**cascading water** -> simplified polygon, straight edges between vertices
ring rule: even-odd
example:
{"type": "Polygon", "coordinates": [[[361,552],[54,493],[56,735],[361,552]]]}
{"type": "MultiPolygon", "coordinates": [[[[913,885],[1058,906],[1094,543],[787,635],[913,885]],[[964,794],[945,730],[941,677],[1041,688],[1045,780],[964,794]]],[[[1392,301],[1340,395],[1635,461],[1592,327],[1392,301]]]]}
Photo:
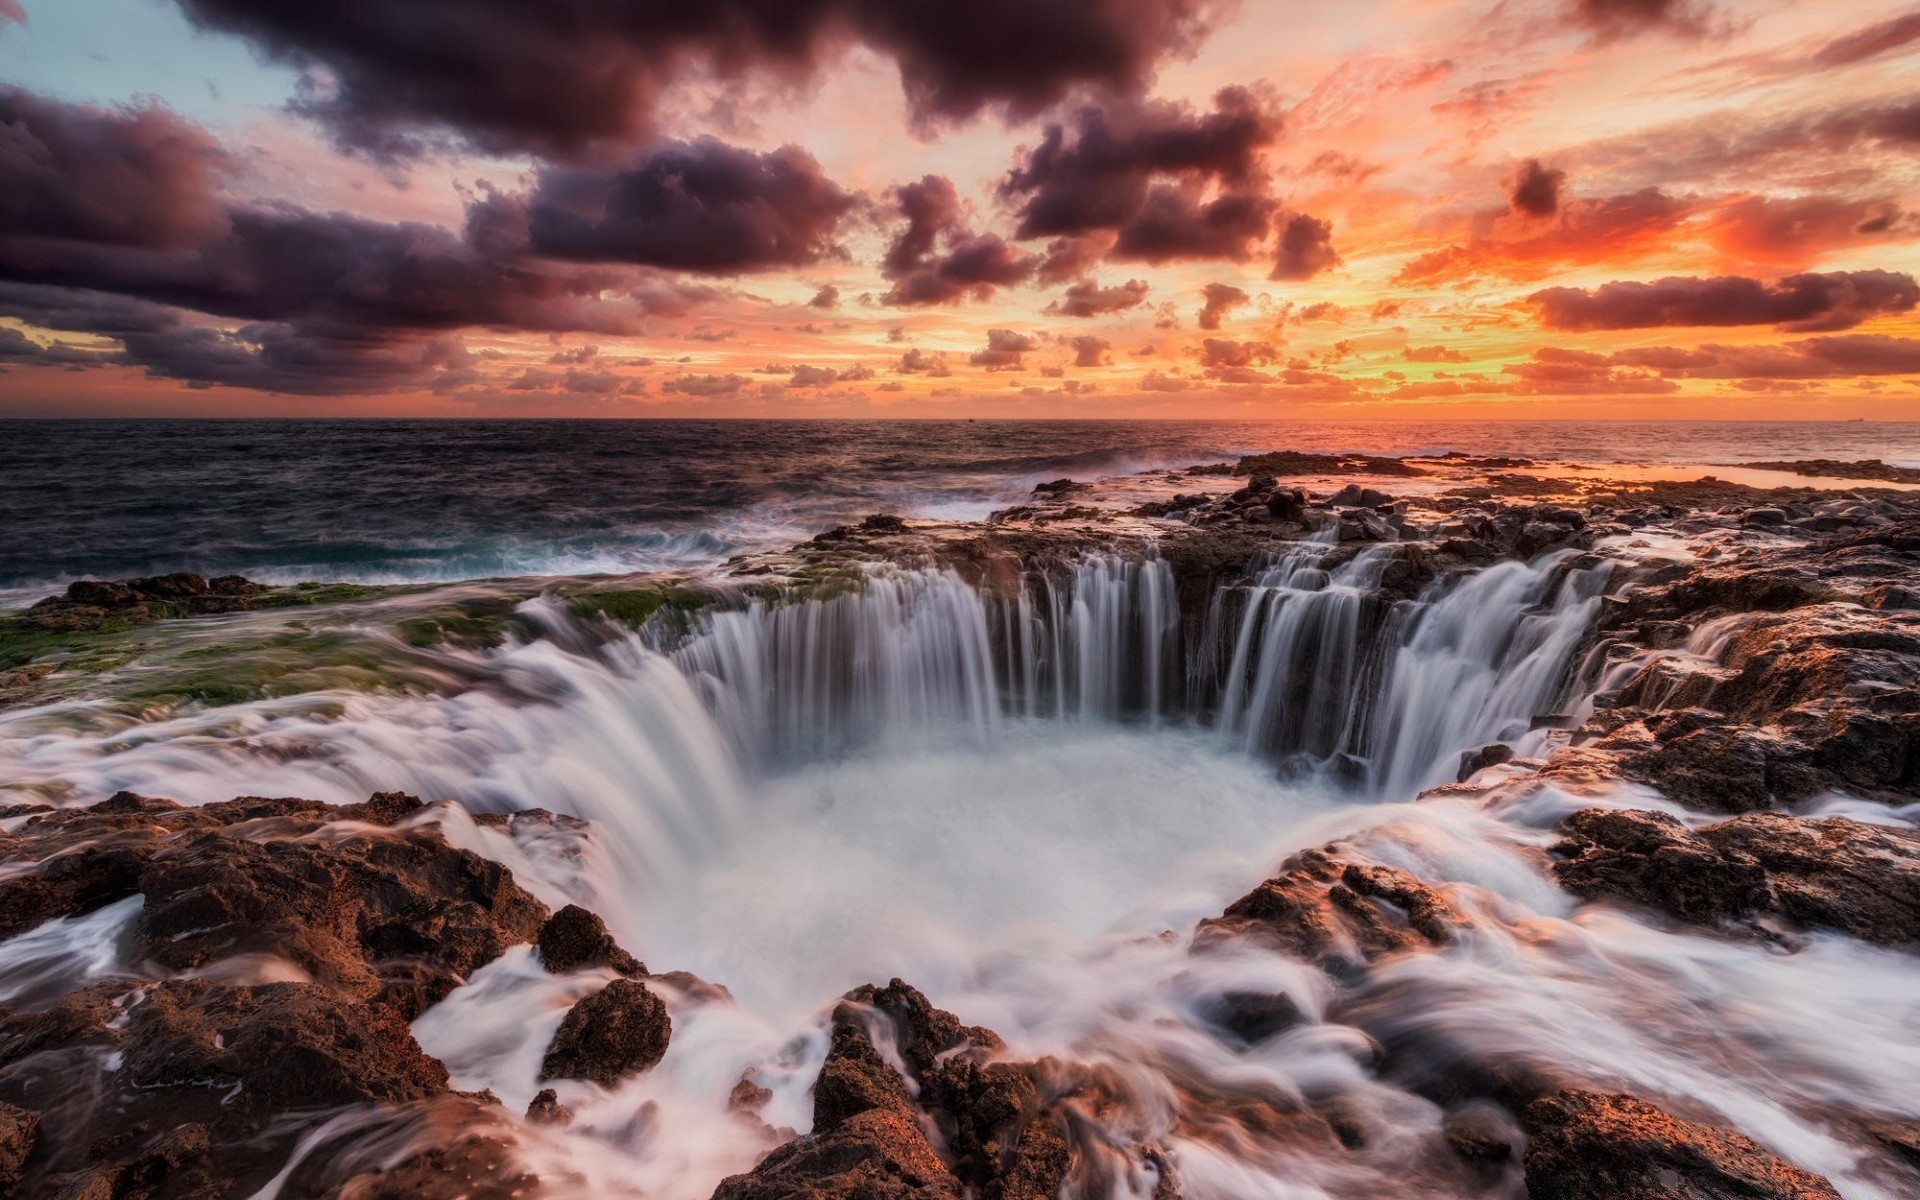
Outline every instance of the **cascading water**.
{"type": "MultiPolygon", "coordinates": [[[[1829,1174],[1849,1200],[1895,1200],[1820,1122],[1821,1078],[1839,1077],[1892,1112],[1908,1106],[1914,1055],[1861,1050],[1902,1046],[1910,976],[1899,956],[1832,938],[1794,962],[1778,1013],[1740,1004],[1778,957],[1767,948],[1656,930],[1611,913],[1580,915],[1536,867],[1555,823],[1578,801],[1543,783],[1490,803],[1451,794],[1412,803],[1421,788],[1453,778],[1462,752],[1499,738],[1525,753],[1546,735],[1533,718],[1563,707],[1609,571],[1561,557],[1500,565],[1389,600],[1381,590],[1392,552],[1312,543],[1183,613],[1172,568],[1157,559],[1096,554],[984,589],[949,571],[882,569],[843,596],[713,610],[666,643],[587,630],[555,602],[528,610],[554,632],[466,664],[481,682],[453,696],[302,696],[87,730],[44,712],[0,717],[0,750],[9,780],[91,796],[126,788],[200,802],[246,793],[351,801],[390,787],[494,810],[540,805],[594,820],[587,856],[539,852],[450,817],[449,836],[501,856],[547,900],[585,899],[656,969],[686,969],[735,989],[738,1005],[699,1003],[670,991],[675,1036],[660,1066],[612,1091],[577,1086],[572,1129],[529,1130],[519,1153],[564,1196],[700,1200],[778,1140],[727,1112],[727,1096],[744,1071],[773,1092],[767,1122],[805,1131],[824,1043],[818,1007],[848,987],[899,973],[963,1018],[999,1031],[1015,1056],[1086,1062],[1111,1080],[1103,1135],[1121,1158],[1142,1142],[1170,1149],[1189,1200],[1479,1196],[1423,1172],[1443,1110],[1374,1070],[1386,1034],[1525,1053],[1653,1091],[1699,1095],[1775,1147],[1829,1174]],[[1251,946],[1195,956],[1181,935],[1265,876],[1287,853],[1338,838],[1449,889],[1477,926],[1448,951],[1406,956],[1334,1013],[1335,984],[1313,967],[1251,946]],[[1254,1047],[1223,1042],[1210,1015],[1225,994],[1285,992],[1311,1021],[1254,1047]],[[1337,1107],[1365,1139],[1335,1148],[1252,1135],[1245,1113],[1295,1111],[1337,1107]],[[1810,996],[1855,998],[1809,1021],[1810,996]]],[[[514,1108],[532,1097],[541,1053],[566,1008],[598,979],[547,976],[523,949],[510,951],[418,1021],[416,1035],[466,1089],[490,1088],[514,1108]]],[[[77,932],[62,925],[0,951],[37,988],[77,932]]],[[[1148,1199],[1152,1175],[1121,1175],[1112,1194],[1148,1199]]]]}

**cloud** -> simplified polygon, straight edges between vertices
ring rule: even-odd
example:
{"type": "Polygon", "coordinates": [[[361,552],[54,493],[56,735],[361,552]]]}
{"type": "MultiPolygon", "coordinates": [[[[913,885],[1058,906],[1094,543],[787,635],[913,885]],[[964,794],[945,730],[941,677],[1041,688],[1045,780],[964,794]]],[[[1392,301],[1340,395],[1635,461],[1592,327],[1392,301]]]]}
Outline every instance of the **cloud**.
{"type": "Polygon", "coordinates": [[[1131,279],[1120,285],[1103,288],[1094,280],[1087,279],[1073,285],[1067,289],[1062,299],[1048,306],[1047,312],[1071,317],[1090,318],[1137,307],[1145,301],[1149,291],[1149,285],[1145,280],[1131,279]]]}
{"type": "Polygon", "coordinates": [[[1626,350],[1611,356],[1612,362],[1653,370],[1668,378],[1721,379],[1811,379],[1856,376],[1920,375],[1920,340],[1882,335],[1852,335],[1816,338],[1781,345],[1740,347],[1709,344],[1691,350],[1655,347],[1626,350]]]}
{"type": "Polygon", "coordinates": [[[1920,11],[1914,11],[1890,18],[1833,39],[1825,44],[1806,61],[1814,67],[1829,69],[1854,65],[1902,49],[1920,38],[1920,11]]]}
{"type": "Polygon", "coordinates": [[[436,225],[384,222],[284,205],[239,205],[218,189],[227,158],[205,132],[160,108],[102,109],[53,101],[7,89],[0,102],[0,282],[9,283],[14,316],[44,328],[79,328],[123,340],[129,360],[160,374],[195,382],[325,394],[343,393],[364,380],[369,390],[387,390],[430,377],[441,382],[457,358],[442,335],[471,326],[549,332],[637,333],[650,317],[679,314],[719,293],[632,267],[576,266],[500,251],[514,242],[513,207],[491,194],[476,203],[479,236],[463,237],[436,225]],[[240,330],[218,330],[182,318],[181,309],[246,323],[240,330]]]}
{"type": "Polygon", "coordinates": [[[829,284],[821,286],[807,303],[809,307],[825,310],[831,310],[838,307],[840,296],[840,291],[836,286],[829,284]]]}
{"type": "Polygon", "coordinates": [[[1748,196],[1720,207],[1713,215],[1705,233],[1710,243],[1729,256],[1769,263],[1796,265],[1811,262],[1842,248],[1877,239],[1888,232],[1911,233],[1916,223],[1902,216],[1896,203],[1882,199],[1859,199],[1813,194],[1792,197],[1748,196]]]}
{"type": "Polygon", "coordinates": [[[0,236],[17,254],[23,245],[46,240],[160,251],[188,247],[218,235],[224,223],[224,206],[218,195],[220,179],[232,166],[230,158],[211,136],[154,103],[110,109],[68,104],[0,85],[0,236]]]}
{"type": "Polygon", "coordinates": [[[628,169],[612,172],[574,168],[549,168],[540,172],[535,189],[527,199],[529,244],[538,255],[574,261],[617,262],[708,274],[731,274],[813,264],[836,249],[831,239],[841,219],[854,207],[855,198],[828,179],[814,157],[794,145],[761,154],[707,138],[691,142],[667,142],[649,151],[628,169]]]}
{"type": "Polygon", "coordinates": [[[1074,367],[1092,368],[1111,364],[1110,352],[1112,347],[1111,341],[1092,335],[1081,335],[1073,337],[1070,343],[1075,351],[1074,367]]]}
{"type": "Polygon", "coordinates": [[[989,330],[987,349],[975,352],[968,358],[971,364],[993,370],[1017,369],[1024,366],[1024,355],[1036,348],[1037,340],[1030,335],[1022,334],[1012,330],[995,328],[989,330]]]}
{"type": "Polygon", "coordinates": [[[1214,331],[1220,329],[1224,316],[1233,309],[1251,303],[1251,298],[1248,293],[1238,287],[1217,282],[1205,284],[1203,291],[1204,303],[1197,317],[1197,323],[1202,330],[1214,331]]]}
{"type": "Polygon", "coordinates": [[[1001,0],[966,7],[887,0],[712,0],[694,5],[572,1],[558,7],[515,0],[336,0],[324,5],[246,0],[175,0],[196,24],[247,38],[262,53],[305,73],[299,110],[325,123],[341,146],[392,159],[426,152],[452,137],[485,151],[569,158],[606,145],[630,145],[657,134],[656,112],[670,88],[705,77],[727,84],[756,76],[803,82],[853,44],[862,44],[895,60],[913,119],[923,128],[999,108],[1015,119],[1035,116],[1083,88],[1123,96],[1143,93],[1161,59],[1193,49],[1207,32],[1212,14],[1205,0],[1055,0],[1044,5],[1001,0]]]}
{"type": "Polygon", "coordinates": [[[1565,171],[1546,168],[1538,159],[1532,159],[1523,164],[1511,182],[1508,194],[1510,208],[1515,212],[1534,217],[1551,217],[1559,211],[1562,191],[1566,180],[1565,171]]]}
{"type": "Polygon", "coordinates": [[[1626,38],[1649,32],[1661,31],[1685,37],[1701,37],[1710,30],[1714,10],[1702,0],[1572,0],[1571,14],[1577,23],[1587,28],[1598,40],[1608,41],[1626,38]]]}
{"type": "Polygon", "coordinates": [[[1210,368],[1241,368],[1274,361],[1277,353],[1273,345],[1260,341],[1239,341],[1224,339],[1207,338],[1203,340],[1201,351],[1201,365],[1210,368]]]}
{"type": "Polygon", "coordinates": [[[1592,199],[1563,200],[1559,220],[1544,228],[1534,221],[1517,230],[1496,226],[1493,232],[1415,257],[1392,279],[1395,284],[1427,286],[1468,279],[1488,273],[1520,278],[1536,277],[1556,267],[1620,260],[1667,247],[1676,228],[1701,207],[1699,202],[1679,198],[1657,188],[1592,199]]]}
{"type": "Polygon", "coordinates": [[[1721,326],[1772,325],[1801,333],[1850,329],[1877,316],[1910,312],[1920,301],[1920,287],[1911,275],[1875,270],[1790,276],[1771,286],[1740,276],[1708,278],[1672,277],[1652,282],[1613,282],[1591,291],[1573,288],[1547,288],[1528,297],[1548,328],[1575,331],[1634,329],[1667,326],[1721,326]]]}
{"type": "Polygon", "coordinates": [[[870,368],[860,365],[847,368],[818,367],[804,364],[793,367],[788,387],[799,389],[828,387],[841,382],[858,382],[872,379],[874,373],[870,368]]]}
{"type": "Polygon", "coordinates": [[[945,377],[951,375],[951,371],[946,354],[938,351],[928,352],[916,347],[904,352],[895,369],[899,374],[917,374],[924,373],[934,377],[945,377]]]}
{"type": "Polygon", "coordinates": [[[1108,257],[1116,260],[1137,261],[1158,265],[1177,260],[1200,259],[1243,261],[1251,255],[1253,245],[1266,237],[1276,203],[1264,196],[1230,192],[1205,201],[1199,188],[1191,185],[1155,185],[1131,221],[1122,228],[1108,257]]]}
{"type": "Polygon", "coordinates": [[[671,377],[662,386],[662,392],[703,398],[716,398],[736,395],[751,383],[746,376],[730,374],[690,374],[671,377]]]}
{"type": "Polygon", "coordinates": [[[1158,371],[1148,371],[1139,382],[1139,386],[1143,391],[1173,393],[1185,391],[1192,386],[1192,382],[1186,379],[1174,376],[1158,371]]]}
{"type": "Polygon", "coordinates": [[[1408,347],[1402,350],[1402,358],[1408,362],[1421,363],[1464,363],[1472,360],[1470,355],[1438,344],[1422,347],[1408,347]]]}
{"type": "Polygon", "coordinates": [[[1049,124],[1040,143],[1002,179],[999,190],[1003,200],[1018,207],[1017,238],[1080,236],[1103,231],[1116,234],[1114,256],[1153,263],[1192,257],[1245,258],[1248,242],[1264,236],[1273,206],[1260,165],[1261,152],[1278,137],[1281,122],[1246,88],[1219,91],[1210,114],[1166,101],[1083,108],[1070,121],[1049,124]]]}
{"type": "Polygon", "coordinates": [[[889,245],[881,263],[882,275],[893,282],[884,302],[904,306],[947,304],[966,298],[987,299],[997,287],[1017,285],[1032,277],[1040,262],[994,234],[975,234],[964,225],[957,189],[946,176],[930,175],[895,189],[896,203],[906,222],[889,245]]]}
{"type": "Polygon", "coordinates": [[[1283,281],[1307,281],[1340,264],[1342,260],[1332,245],[1332,227],[1330,222],[1302,214],[1296,214],[1286,220],[1283,227],[1276,262],[1270,278],[1283,281]]]}

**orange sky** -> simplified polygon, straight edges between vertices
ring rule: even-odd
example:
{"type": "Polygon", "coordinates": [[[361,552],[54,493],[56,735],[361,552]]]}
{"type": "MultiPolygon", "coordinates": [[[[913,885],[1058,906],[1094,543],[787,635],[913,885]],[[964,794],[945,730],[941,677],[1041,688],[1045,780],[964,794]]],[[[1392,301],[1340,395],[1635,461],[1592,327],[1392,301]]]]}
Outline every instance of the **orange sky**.
{"type": "MultiPolygon", "coordinates": [[[[553,148],[545,129],[509,145],[461,120],[418,119],[433,153],[375,157],[321,117],[288,112],[292,73],[266,64],[234,90],[272,103],[158,95],[160,111],[116,109],[145,78],[136,62],[88,70],[81,88],[22,87],[0,119],[0,192],[31,195],[0,215],[0,415],[847,416],[1920,418],[1920,186],[1920,108],[1914,88],[1920,8],[1862,0],[1706,4],[1705,0],[1354,0],[1336,5],[1247,1],[1229,12],[1188,4],[1207,28],[1190,52],[1155,53],[1150,81],[1133,91],[1077,84],[1039,106],[1013,99],[932,123],[910,109],[896,50],[856,37],[798,68],[782,60],[672,74],[633,127],[582,155],[553,148]],[[1209,249],[1147,250],[1155,208],[1080,235],[1078,263],[1043,267],[1058,235],[1019,236],[1040,192],[1007,186],[1057,123],[1069,153],[1088,144],[1088,111],[1115,130],[1187,129],[1239,108],[1260,125],[1248,170],[1133,165],[1094,179],[1080,203],[1096,205],[1132,185],[1191,216],[1224,197],[1248,197],[1259,231],[1209,249]],[[636,171],[663,142],[716,138],[765,167],[782,147],[798,147],[814,207],[774,213],[779,243],[733,262],[692,261],[704,227],[545,234],[538,214],[571,182],[597,222],[609,172],[636,171]],[[229,247],[246,214],[348,214],[386,227],[443,226],[447,253],[567,291],[565,301],[434,296],[430,319],[390,299],[399,285],[377,273],[418,268],[419,248],[329,278],[325,294],[253,278],[288,261],[277,248],[234,266],[229,247]],[[87,197],[150,186],[189,214],[178,229],[128,231],[94,215],[87,197]],[[933,303],[906,303],[907,283],[991,249],[1007,260],[1002,274],[933,303]],[[905,184],[946,178],[956,201],[907,270],[905,184]],[[159,332],[73,315],[74,297],[136,300],[159,332]],[[492,198],[519,216],[508,249],[479,244],[469,219],[492,198]],[[186,140],[209,162],[182,179],[124,181],[186,140]],[[1230,298],[1202,328],[1209,285],[1230,298]]],[[[0,20],[0,38],[51,76],[86,44],[39,30],[40,6],[25,0],[25,25],[0,20]]],[[[181,1],[187,9],[245,10],[244,0],[181,1]]]]}

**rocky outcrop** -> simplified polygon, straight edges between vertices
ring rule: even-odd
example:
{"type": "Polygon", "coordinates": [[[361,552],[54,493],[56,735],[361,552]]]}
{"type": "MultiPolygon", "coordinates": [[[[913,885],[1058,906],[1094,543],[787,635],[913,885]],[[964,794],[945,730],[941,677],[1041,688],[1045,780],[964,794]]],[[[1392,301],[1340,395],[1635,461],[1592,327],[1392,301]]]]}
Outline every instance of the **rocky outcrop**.
{"type": "Polygon", "coordinates": [[[1438,890],[1397,869],[1354,861],[1336,845],[1298,853],[1281,866],[1281,872],[1226,908],[1221,917],[1202,922],[1196,934],[1196,948],[1203,950],[1221,937],[1249,938],[1344,977],[1353,975],[1374,957],[1412,949],[1429,949],[1446,945],[1469,920],[1438,890]]]}
{"type": "Polygon", "coordinates": [[[238,576],[222,576],[210,581],[199,575],[185,572],[153,577],[106,581],[83,580],[70,584],[63,595],[42,600],[29,608],[23,617],[28,624],[48,631],[81,631],[98,629],[112,621],[138,625],[173,617],[244,611],[254,607],[256,599],[271,589],[238,576]]]}
{"type": "Polygon", "coordinates": [[[0,885],[0,918],[11,932],[53,917],[79,915],[136,893],[145,900],[132,932],[138,956],[168,971],[184,971],[243,955],[268,956],[346,994],[392,1008],[409,1020],[511,944],[533,940],[546,917],[545,906],[516,885],[506,867],[448,844],[434,827],[393,828],[422,805],[413,797],[382,793],[364,804],[337,808],[311,801],[249,798],[197,807],[124,793],[89,808],[56,810],[27,820],[6,849],[33,865],[0,885]]]}
{"type": "Polygon", "coordinates": [[[618,978],[577,1003],[567,1012],[543,1059],[539,1079],[580,1079],[611,1088],[625,1079],[651,1069],[665,1055],[671,1035],[671,1021],[664,1004],[642,983],[618,978]]]}
{"type": "Polygon", "coordinates": [[[1614,606],[1602,621],[1602,635],[1616,640],[1615,656],[1640,655],[1641,666],[1617,692],[1600,696],[1595,718],[1576,734],[1576,744],[1614,762],[1621,774],[1653,784],[1673,798],[1698,808],[1737,814],[1797,803],[1831,790],[1900,802],[1920,793],[1920,619],[1911,581],[1920,577],[1920,520],[1895,505],[1903,519],[1813,535],[1797,546],[1752,546],[1643,585],[1614,606]]]}
{"type": "Polygon", "coordinates": [[[1526,1184],[1531,1200],[1777,1200],[1838,1200],[1839,1194],[1827,1180],[1786,1163],[1746,1137],[1731,1130],[1685,1121],[1633,1096],[1569,1091],[1535,1100],[1521,1114],[1528,1139],[1524,1159],[1526,1184]]]}
{"type": "Polygon", "coordinates": [[[542,964],[550,973],[563,974],[584,968],[604,967],[626,976],[645,975],[646,967],[618,945],[599,916],[580,906],[569,904],[557,911],[539,928],[537,946],[542,964]]]}
{"type": "Polygon", "coordinates": [[[1555,848],[1554,872],[1565,887],[1586,898],[1607,898],[1652,906],[1685,921],[1707,924],[1767,922],[1799,929],[1834,928],[1876,944],[1895,945],[1920,940],[1920,833],[1839,818],[1805,819],[1774,813],[1753,814],[1693,830],[1663,813],[1596,809],[1575,813],[1562,827],[1567,836],[1555,848]]]}
{"type": "Polygon", "coordinates": [[[814,1131],[778,1148],[751,1172],[723,1181],[714,1200],[771,1200],[804,1197],[858,1197],[862,1200],[949,1200],[975,1196],[988,1200],[1047,1200],[1057,1194],[1074,1161],[1065,1114],[1042,1065],[994,1062],[1003,1045],[989,1030],[966,1026],[897,979],[885,988],[865,987],[850,993],[834,1012],[831,1047],[814,1088],[814,1131]],[[889,1065],[887,1050],[906,1066],[907,1077],[889,1065]]]}
{"type": "MultiPolygon", "coordinates": [[[[501,865],[449,845],[413,797],[390,792],[340,807],[298,799],[245,798],[198,807],[122,792],[88,808],[32,809],[0,845],[0,911],[11,934],[137,896],[142,902],[125,933],[125,974],[0,1012],[0,1191],[19,1196],[104,1196],[164,1200],[249,1194],[285,1167],[297,1142],[338,1114],[379,1105],[380,1119],[339,1125],[336,1151],[367,1135],[381,1139],[377,1169],[356,1153],[318,1153],[300,1161],[282,1192],[284,1196],[505,1198],[530,1195],[535,1181],[512,1165],[510,1124],[491,1097],[453,1092],[446,1069],[413,1040],[410,1019],[511,945],[535,939],[548,913],[501,865]]],[[[592,924],[572,916],[562,928],[584,929],[592,924]]]]}

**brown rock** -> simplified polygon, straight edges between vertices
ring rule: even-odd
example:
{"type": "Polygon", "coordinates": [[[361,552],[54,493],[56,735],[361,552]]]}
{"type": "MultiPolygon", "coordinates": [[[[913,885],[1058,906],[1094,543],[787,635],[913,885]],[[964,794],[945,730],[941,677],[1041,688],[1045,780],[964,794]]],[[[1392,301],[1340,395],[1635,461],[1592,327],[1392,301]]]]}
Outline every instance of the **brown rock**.
{"type": "Polygon", "coordinates": [[[1213,938],[1238,935],[1256,938],[1292,956],[1312,961],[1338,973],[1352,973],[1373,957],[1398,951],[1448,944],[1455,929],[1468,922],[1437,890],[1394,868],[1354,863],[1339,857],[1338,847],[1300,852],[1282,865],[1281,873],[1227,907],[1222,917],[1201,923],[1195,945],[1203,949],[1213,938]]]}
{"type": "Polygon", "coordinates": [[[1607,897],[1651,905],[1684,920],[1700,923],[1734,922],[1765,916],[1808,928],[1834,928],[1878,944],[1897,945],[1920,939],[1920,833],[1837,818],[1807,819],[1772,813],[1751,814],[1692,831],[1664,813],[1583,809],[1562,825],[1568,836],[1556,847],[1555,874],[1568,889],[1588,898],[1607,897]]]}
{"type": "Polygon", "coordinates": [[[555,912],[540,928],[537,943],[542,965],[549,973],[562,974],[586,967],[605,966],[627,976],[646,974],[646,967],[616,943],[600,917],[581,906],[570,904],[555,912]]]}
{"type": "Polygon", "coordinates": [[[578,1003],[568,1012],[548,1049],[540,1070],[540,1079],[584,1079],[612,1088],[625,1078],[653,1068],[667,1052],[672,1024],[664,1004],[641,983],[619,978],[578,1003]]]}
{"type": "Polygon", "coordinates": [[[26,1160],[34,1148],[40,1117],[37,1112],[0,1102],[0,1194],[11,1195],[21,1182],[26,1160]]]}
{"type": "Polygon", "coordinates": [[[556,1089],[546,1088],[537,1093],[529,1105],[525,1115],[528,1121],[535,1124],[565,1126],[571,1123],[574,1115],[567,1106],[559,1102],[556,1089]]]}
{"type": "Polygon", "coordinates": [[[1783,1161],[1749,1139],[1731,1130],[1684,1121],[1632,1096],[1568,1091],[1536,1100],[1525,1109],[1522,1118],[1530,1141],[1524,1156],[1526,1183],[1532,1200],[1790,1200],[1838,1200],[1838,1194],[1827,1180],[1783,1161]]]}

